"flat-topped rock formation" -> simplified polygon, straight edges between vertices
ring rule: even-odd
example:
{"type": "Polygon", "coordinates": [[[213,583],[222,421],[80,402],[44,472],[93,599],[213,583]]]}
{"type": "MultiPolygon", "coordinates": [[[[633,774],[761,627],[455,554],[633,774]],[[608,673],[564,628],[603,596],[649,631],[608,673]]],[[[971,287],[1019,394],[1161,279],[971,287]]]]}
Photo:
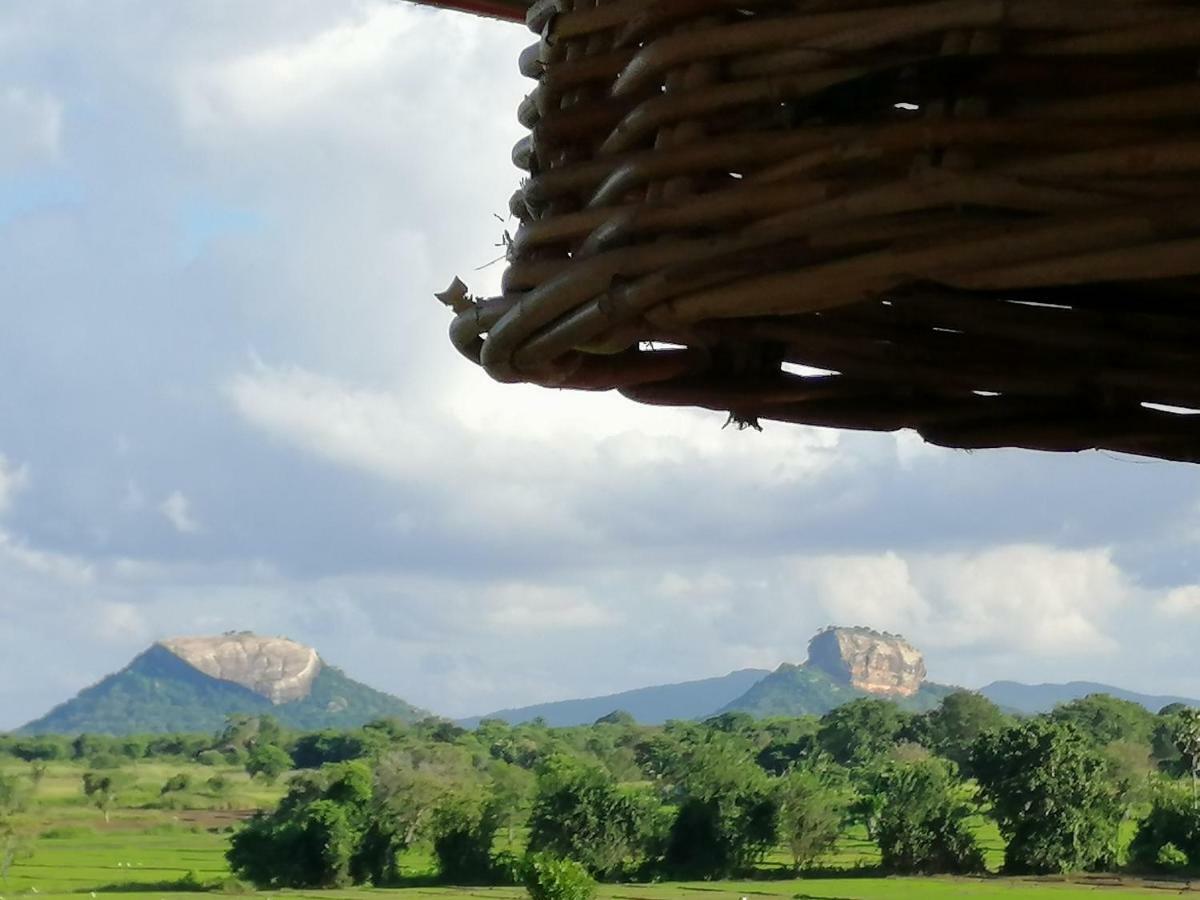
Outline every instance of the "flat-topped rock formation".
{"type": "Polygon", "coordinates": [[[867,693],[895,697],[911,697],[919,691],[927,673],[922,653],[900,636],[860,627],[830,627],[819,632],[809,643],[807,665],[824,671],[835,679],[867,693]]]}
{"type": "Polygon", "coordinates": [[[179,637],[160,641],[159,645],[203,673],[217,679],[241,685],[277,705],[305,698],[311,693],[313,683],[321,669],[321,660],[315,649],[284,638],[265,637],[246,632],[239,632],[213,637],[179,637]]]}

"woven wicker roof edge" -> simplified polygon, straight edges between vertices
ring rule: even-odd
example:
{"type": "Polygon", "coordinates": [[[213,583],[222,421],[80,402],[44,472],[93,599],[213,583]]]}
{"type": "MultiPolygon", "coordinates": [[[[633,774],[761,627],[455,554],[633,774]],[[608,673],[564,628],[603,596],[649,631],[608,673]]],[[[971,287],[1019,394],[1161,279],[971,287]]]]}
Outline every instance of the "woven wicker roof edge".
{"type": "Polygon", "coordinates": [[[523,22],[530,3],[525,0],[415,0],[418,4],[454,10],[481,16],[519,22],[523,22]]]}

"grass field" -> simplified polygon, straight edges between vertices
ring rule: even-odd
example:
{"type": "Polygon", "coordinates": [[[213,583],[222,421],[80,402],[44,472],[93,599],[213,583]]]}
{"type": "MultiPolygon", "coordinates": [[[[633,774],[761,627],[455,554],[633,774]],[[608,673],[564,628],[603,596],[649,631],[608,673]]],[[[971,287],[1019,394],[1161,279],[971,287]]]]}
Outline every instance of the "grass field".
{"type": "MultiPolygon", "coordinates": [[[[251,781],[238,769],[180,764],[144,763],[125,768],[137,778],[106,824],[100,811],[87,805],[81,790],[82,766],[61,763],[50,766],[21,825],[25,833],[41,835],[33,841],[30,855],[16,862],[0,887],[0,900],[92,896],[105,900],[219,896],[194,889],[193,883],[216,889],[230,878],[224,857],[229,831],[250,809],[276,801],[282,789],[251,781]],[[191,775],[195,787],[164,806],[160,786],[179,771],[191,775]],[[229,784],[221,793],[207,790],[204,785],[213,775],[221,775],[229,784]]],[[[1078,898],[1166,896],[1191,890],[1187,883],[1092,877],[1065,881],[1038,879],[919,879],[844,877],[779,879],[789,862],[784,851],[776,851],[764,863],[762,881],[602,886],[597,900],[908,900],[912,898],[1010,898],[1014,900],[1074,900],[1078,898]]],[[[263,893],[258,896],[313,897],[322,900],[364,900],[386,896],[406,900],[524,900],[524,892],[515,888],[465,888],[415,887],[395,890],[354,890],[263,893]]],[[[877,850],[861,831],[852,829],[824,864],[830,868],[852,869],[872,866],[878,859],[877,850]]],[[[1002,857],[1003,844],[994,824],[980,819],[975,825],[991,866],[997,867],[1002,857]]],[[[429,855],[415,851],[408,870],[415,876],[430,873],[429,855]]],[[[26,774],[29,768],[9,766],[6,770],[26,774]]]]}

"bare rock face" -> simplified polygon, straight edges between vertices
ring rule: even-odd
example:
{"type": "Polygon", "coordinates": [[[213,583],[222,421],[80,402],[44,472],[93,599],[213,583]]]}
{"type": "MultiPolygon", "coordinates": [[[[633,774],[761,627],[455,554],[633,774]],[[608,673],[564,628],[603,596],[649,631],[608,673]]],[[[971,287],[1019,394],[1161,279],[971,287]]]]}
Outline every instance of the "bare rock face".
{"type": "Polygon", "coordinates": [[[239,684],[277,704],[298,700],[308,696],[313,682],[321,668],[321,660],[314,649],[287,639],[257,636],[247,631],[214,637],[181,637],[161,641],[160,645],[195,668],[211,677],[239,684]]]}
{"type": "Polygon", "coordinates": [[[808,665],[823,670],[838,680],[871,694],[908,697],[917,693],[927,674],[922,654],[902,637],[865,628],[830,627],[821,631],[810,641],[808,665]]]}

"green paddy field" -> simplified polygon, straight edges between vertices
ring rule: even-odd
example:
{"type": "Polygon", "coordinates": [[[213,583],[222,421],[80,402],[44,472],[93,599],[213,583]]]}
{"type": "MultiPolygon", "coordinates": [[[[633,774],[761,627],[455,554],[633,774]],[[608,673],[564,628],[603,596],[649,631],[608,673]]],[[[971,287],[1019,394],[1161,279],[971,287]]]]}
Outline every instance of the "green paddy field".
{"type": "MultiPolygon", "coordinates": [[[[247,894],[231,880],[224,856],[230,830],[255,807],[272,803],[282,789],[252,782],[239,769],[145,763],[125,768],[136,773],[137,783],[106,824],[100,811],[87,805],[79,787],[83,767],[61,763],[50,766],[21,825],[30,840],[28,854],[15,862],[0,886],[0,900],[96,896],[105,900],[233,896],[247,894]],[[219,797],[200,788],[164,804],[159,788],[168,777],[184,770],[200,785],[217,773],[230,782],[219,797]]],[[[779,877],[787,858],[781,851],[766,859],[760,879],[755,881],[602,885],[597,900],[904,900],[911,898],[997,898],[1062,900],[1111,897],[1164,897],[1192,892],[1189,882],[1090,876],[1072,879],[940,878],[872,878],[850,874],[875,862],[875,848],[862,835],[850,832],[824,865],[847,874],[797,879],[779,877]]],[[[252,896],[311,897],[329,900],[391,896],[416,900],[524,900],[522,889],[421,886],[432,874],[429,857],[414,852],[411,863],[413,888],[263,892],[252,896]]],[[[980,833],[992,865],[998,865],[1002,851],[999,835],[980,821],[980,833]]]]}

